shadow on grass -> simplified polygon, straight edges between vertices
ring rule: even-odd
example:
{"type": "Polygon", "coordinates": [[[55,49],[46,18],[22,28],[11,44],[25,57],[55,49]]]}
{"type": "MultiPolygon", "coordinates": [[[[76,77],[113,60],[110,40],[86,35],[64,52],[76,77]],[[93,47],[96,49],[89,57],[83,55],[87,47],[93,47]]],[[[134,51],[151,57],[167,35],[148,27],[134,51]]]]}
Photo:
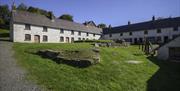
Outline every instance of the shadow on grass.
{"type": "Polygon", "coordinates": [[[10,41],[9,36],[10,36],[9,33],[3,32],[5,33],[0,33],[0,41],[10,41]]]}
{"type": "MultiPolygon", "coordinates": [[[[79,60],[81,61],[73,60],[67,60],[63,58],[58,58],[60,57],[56,58],[52,58],[45,56],[41,55],[43,54],[35,53],[33,53],[27,52],[34,55],[42,56],[40,57],[44,58],[49,59],[57,63],[58,64],[65,64],[73,67],[82,68],[86,68],[92,65],[90,61],[86,60],[79,60]]],[[[57,56],[57,55],[56,54],[56,56],[57,56]]]]}
{"type": "Polygon", "coordinates": [[[159,61],[154,57],[148,57],[148,59],[149,59],[155,64],[159,66],[159,70],[147,81],[147,91],[180,91],[180,63],[171,62],[167,61],[159,61]]]}
{"type": "Polygon", "coordinates": [[[0,38],[9,37],[9,33],[0,33],[0,38]]]}

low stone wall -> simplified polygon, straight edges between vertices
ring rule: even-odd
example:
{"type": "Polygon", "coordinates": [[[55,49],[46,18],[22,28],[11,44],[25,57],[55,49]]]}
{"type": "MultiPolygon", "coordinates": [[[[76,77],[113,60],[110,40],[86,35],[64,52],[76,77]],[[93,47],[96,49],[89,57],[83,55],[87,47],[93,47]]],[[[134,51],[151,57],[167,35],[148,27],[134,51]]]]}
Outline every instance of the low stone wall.
{"type": "Polygon", "coordinates": [[[47,58],[52,60],[59,64],[61,63],[77,67],[87,67],[91,65],[96,64],[100,62],[100,58],[99,51],[100,53],[99,49],[94,48],[92,49],[82,50],[66,51],[62,51],[46,50],[40,50],[36,53],[39,55],[44,58],[47,58]],[[91,52],[88,54],[86,53],[91,52]]]}

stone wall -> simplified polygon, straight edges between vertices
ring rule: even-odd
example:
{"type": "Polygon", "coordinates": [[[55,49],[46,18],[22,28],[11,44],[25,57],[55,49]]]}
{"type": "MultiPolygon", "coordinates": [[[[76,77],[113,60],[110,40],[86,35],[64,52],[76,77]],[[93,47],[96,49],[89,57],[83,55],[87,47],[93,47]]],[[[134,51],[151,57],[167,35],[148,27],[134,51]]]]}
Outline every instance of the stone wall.
{"type": "Polygon", "coordinates": [[[64,40],[66,40],[66,37],[69,37],[69,41],[71,42],[71,39],[73,36],[74,40],[78,40],[78,38],[85,39],[93,40],[93,39],[97,40],[99,39],[101,35],[97,34],[96,33],[94,37],[92,33],[89,33],[89,36],[87,36],[87,33],[83,32],[81,32],[81,35],[78,35],[78,31],[74,31],[74,35],[72,35],[70,30],[64,30],[64,31],[63,35],[61,32],[60,34],[60,29],[51,28],[47,28],[48,30],[47,32],[43,32],[43,27],[41,26],[37,26],[31,25],[31,30],[25,30],[25,25],[23,24],[16,24],[18,23],[12,25],[14,26],[10,29],[12,30],[11,33],[11,37],[13,38],[11,38],[13,42],[17,42],[32,43],[34,42],[34,35],[39,35],[40,37],[40,43],[64,43],[67,41],[61,42],[60,41],[60,37],[64,37],[64,40]],[[25,41],[25,34],[30,34],[31,36],[31,41],[25,41]],[[43,40],[43,35],[49,36],[48,37],[48,41],[46,42],[41,41],[43,40]]]}

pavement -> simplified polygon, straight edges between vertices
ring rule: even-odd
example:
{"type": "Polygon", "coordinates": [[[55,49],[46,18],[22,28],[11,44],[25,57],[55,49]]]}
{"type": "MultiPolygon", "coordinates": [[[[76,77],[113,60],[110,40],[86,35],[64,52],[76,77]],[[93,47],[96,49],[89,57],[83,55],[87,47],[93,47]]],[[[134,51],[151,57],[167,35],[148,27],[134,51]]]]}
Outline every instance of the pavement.
{"type": "Polygon", "coordinates": [[[17,60],[14,57],[14,51],[12,49],[13,43],[8,41],[9,40],[6,40],[0,39],[0,91],[45,91],[40,88],[39,87],[39,86],[34,83],[27,80],[25,78],[27,72],[17,64],[17,60]]]}

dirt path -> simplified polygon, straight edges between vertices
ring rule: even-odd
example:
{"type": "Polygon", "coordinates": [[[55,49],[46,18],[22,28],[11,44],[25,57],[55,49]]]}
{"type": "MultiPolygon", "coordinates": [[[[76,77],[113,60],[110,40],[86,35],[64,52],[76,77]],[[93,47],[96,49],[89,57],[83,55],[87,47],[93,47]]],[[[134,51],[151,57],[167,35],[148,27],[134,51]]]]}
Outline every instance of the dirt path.
{"type": "Polygon", "coordinates": [[[39,91],[41,90],[37,87],[38,86],[34,84],[25,80],[25,73],[26,75],[25,71],[16,64],[16,61],[13,56],[12,45],[14,45],[10,42],[4,41],[0,41],[0,91],[39,91]]]}

